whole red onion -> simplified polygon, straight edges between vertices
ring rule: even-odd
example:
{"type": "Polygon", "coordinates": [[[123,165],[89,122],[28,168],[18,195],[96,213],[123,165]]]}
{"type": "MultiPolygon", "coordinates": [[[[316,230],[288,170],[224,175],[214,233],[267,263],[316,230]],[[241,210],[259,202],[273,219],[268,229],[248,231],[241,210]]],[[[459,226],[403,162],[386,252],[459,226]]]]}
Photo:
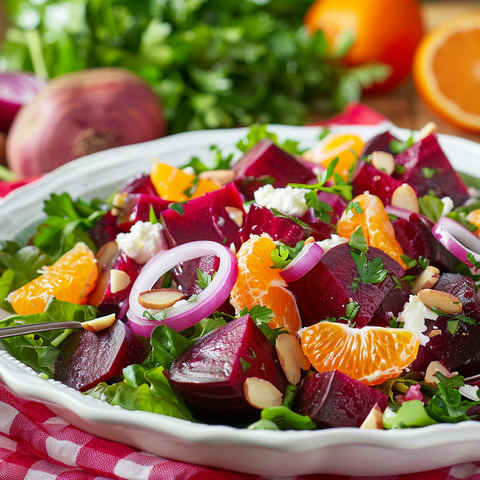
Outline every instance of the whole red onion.
{"type": "Polygon", "coordinates": [[[9,167],[20,175],[33,175],[48,172],[74,159],[93,153],[115,147],[148,141],[165,135],[165,122],[159,101],[154,93],[146,83],[136,75],[126,70],[113,68],[98,68],[67,74],[53,79],[43,91],[28,105],[21,108],[12,125],[7,140],[7,158],[9,167]]]}

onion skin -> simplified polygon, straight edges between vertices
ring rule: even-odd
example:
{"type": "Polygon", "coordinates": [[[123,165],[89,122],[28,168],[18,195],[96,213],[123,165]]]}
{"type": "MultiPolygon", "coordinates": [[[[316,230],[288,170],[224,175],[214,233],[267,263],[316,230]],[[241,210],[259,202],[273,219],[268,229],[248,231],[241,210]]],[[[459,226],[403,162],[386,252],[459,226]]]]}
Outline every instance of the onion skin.
{"type": "Polygon", "coordinates": [[[134,74],[126,70],[113,68],[100,68],[76,72],[55,78],[29,105],[21,108],[12,125],[7,140],[7,159],[10,168],[19,175],[34,175],[48,172],[70,161],[85,155],[110,148],[153,140],[166,134],[166,127],[160,103],[154,93],[144,81],[134,74]]]}

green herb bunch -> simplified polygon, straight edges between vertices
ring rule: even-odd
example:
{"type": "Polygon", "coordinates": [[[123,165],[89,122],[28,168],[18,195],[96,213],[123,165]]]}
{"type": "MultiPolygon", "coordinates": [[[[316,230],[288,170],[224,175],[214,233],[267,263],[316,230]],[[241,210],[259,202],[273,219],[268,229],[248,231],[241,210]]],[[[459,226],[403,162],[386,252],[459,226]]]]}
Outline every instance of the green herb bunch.
{"type": "Polygon", "coordinates": [[[307,113],[340,111],[348,102],[360,99],[362,88],[389,75],[385,65],[373,64],[347,69],[339,61],[353,43],[353,35],[346,35],[336,51],[328,53],[325,39],[321,31],[310,37],[302,24],[303,17],[313,0],[149,0],[4,0],[11,24],[1,50],[0,67],[5,68],[32,71],[47,78],[70,72],[93,67],[121,67],[134,71],[150,84],[162,100],[171,133],[196,129],[242,126],[256,122],[265,123],[304,124],[307,120],[307,113]]]}

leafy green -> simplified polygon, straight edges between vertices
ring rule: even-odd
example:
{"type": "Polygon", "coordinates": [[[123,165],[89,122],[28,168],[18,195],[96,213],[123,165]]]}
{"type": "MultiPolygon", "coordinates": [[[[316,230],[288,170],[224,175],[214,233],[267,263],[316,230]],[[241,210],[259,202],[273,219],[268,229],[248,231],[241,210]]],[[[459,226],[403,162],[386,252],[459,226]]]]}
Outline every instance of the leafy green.
{"type": "Polygon", "coordinates": [[[239,314],[240,317],[249,314],[252,319],[257,325],[262,324],[268,324],[272,319],[274,315],[273,311],[267,307],[258,305],[254,305],[250,310],[246,306],[241,310],[239,314]]]}
{"type": "Polygon", "coordinates": [[[52,78],[64,73],[95,67],[120,67],[132,70],[149,83],[162,100],[171,133],[188,130],[249,125],[254,122],[265,123],[306,124],[308,111],[340,111],[348,102],[360,100],[363,86],[385,79],[389,73],[387,65],[371,64],[347,69],[339,60],[352,42],[347,34],[339,44],[333,58],[329,58],[327,42],[321,31],[311,36],[304,27],[302,20],[313,0],[252,0],[240,1],[199,0],[144,2],[136,0],[60,0],[39,1],[4,0],[10,24],[0,58],[8,69],[34,71],[41,76],[52,78]]]}
{"type": "Polygon", "coordinates": [[[44,212],[49,216],[38,228],[33,240],[34,245],[43,250],[54,262],[62,255],[73,248],[77,242],[83,242],[95,252],[97,248],[87,233],[93,226],[106,212],[98,201],[87,202],[86,200],[80,199],[73,201],[69,194],[63,192],[61,195],[51,194],[50,199],[45,201],[44,212]]]}
{"type": "Polygon", "coordinates": [[[214,318],[206,318],[197,323],[191,327],[180,332],[187,339],[192,342],[201,337],[221,326],[227,323],[226,322],[225,319],[215,315],[214,311],[214,318]]]}
{"type": "Polygon", "coordinates": [[[359,251],[360,253],[365,254],[367,253],[369,248],[366,241],[365,236],[364,236],[362,227],[361,226],[355,230],[350,239],[349,244],[352,248],[359,251]]]}
{"type": "Polygon", "coordinates": [[[152,313],[147,310],[146,309],[143,313],[143,317],[148,320],[153,321],[162,321],[166,319],[167,314],[166,310],[161,310],[154,313],[152,313]]]}
{"type": "MultiPolygon", "coordinates": [[[[394,155],[401,153],[408,148],[414,144],[413,136],[413,132],[412,132],[408,139],[404,142],[397,140],[392,140],[390,143],[389,147],[391,151],[394,155]]],[[[404,173],[402,172],[396,172],[399,173],[404,173]]]]}
{"type": "Polygon", "coordinates": [[[289,382],[288,382],[285,390],[284,397],[282,403],[282,405],[287,407],[291,409],[293,408],[294,402],[297,392],[297,387],[289,382]]]}
{"type": "Polygon", "coordinates": [[[437,197],[433,195],[429,195],[418,198],[419,205],[421,214],[426,216],[432,220],[435,224],[439,220],[442,214],[444,207],[443,202],[437,197]]]}
{"type": "Polygon", "coordinates": [[[477,261],[473,254],[470,252],[468,252],[467,257],[468,260],[476,270],[480,270],[480,261],[477,261]]]}
{"type": "Polygon", "coordinates": [[[321,220],[326,223],[330,223],[331,219],[331,213],[333,212],[333,208],[327,203],[319,200],[317,192],[315,190],[311,190],[304,195],[305,200],[308,207],[313,209],[315,216],[321,220]]]}
{"type": "MultiPolygon", "coordinates": [[[[292,411],[291,409],[285,406],[277,406],[263,409],[261,413],[261,420],[267,420],[274,423],[278,428],[280,430],[314,430],[316,427],[315,423],[307,416],[301,415],[292,411]]],[[[249,426],[248,429],[257,429],[258,427],[249,426]]]]}
{"type": "Polygon", "coordinates": [[[193,168],[195,175],[197,175],[203,172],[213,170],[219,170],[229,169],[231,164],[233,160],[234,154],[232,153],[226,156],[224,156],[222,151],[215,145],[210,146],[211,157],[207,161],[207,163],[203,162],[197,157],[191,157],[190,162],[180,167],[183,169],[187,167],[193,168]]]}
{"type": "Polygon", "coordinates": [[[365,254],[352,250],[350,253],[357,267],[360,277],[356,278],[352,285],[352,288],[357,289],[360,281],[366,284],[374,284],[382,282],[387,276],[387,272],[384,267],[383,260],[379,257],[369,260],[368,260],[365,254]]]}
{"type": "Polygon", "coordinates": [[[151,340],[152,349],[148,358],[146,364],[150,366],[160,366],[168,370],[172,364],[174,360],[193,344],[193,342],[171,328],[164,325],[159,325],[152,331],[151,340]]]}
{"type": "Polygon", "coordinates": [[[203,290],[207,288],[208,286],[212,281],[212,275],[207,272],[203,272],[200,268],[197,268],[197,277],[196,284],[203,290]]]}
{"type": "Polygon", "coordinates": [[[403,254],[402,253],[401,258],[407,267],[407,270],[412,268],[416,266],[418,264],[417,260],[414,259],[405,254],[403,254]]]}
{"type": "Polygon", "coordinates": [[[168,381],[164,376],[162,367],[142,371],[139,365],[135,371],[131,365],[125,375],[126,383],[121,382],[110,385],[103,382],[87,392],[86,394],[107,402],[113,405],[117,405],[129,410],[140,410],[174,417],[191,421],[195,421],[191,414],[181,399],[175,396],[168,381]]]}
{"type": "Polygon", "coordinates": [[[429,179],[433,177],[438,173],[439,169],[437,168],[433,168],[423,167],[421,170],[424,177],[424,178],[429,179]]]}
{"type": "Polygon", "coordinates": [[[270,255],[273,265],[271,268],[279,268],[284,269],[302,250],[304,245],[304,241],[299,241],[294,248],[279,242],[276,246],[271,252],[270,255]]]}
{"type": "Polygon", "coordinates": [[[180,215],[183,216],[185,212],[182,202],[174,202],[169,205],[169,209],[170,209],[176,212],[180,215]]]}
{"type": "Polygon", "coordinates": [[[270,211],[273,213],[275,217],[282,218],[287,218],[293,221],[304,228],[309,229],[310,231],[310,227],[304,222],[295,217],[287,215],[274,208],[270,208],[270,211]]]}
{"type": "Polygon", "coordinates": [[[149,214],[149,222],[152,224],[158,224],[159,222],[159,221],[156,216],[154,209],[152,205],[150,205],[149,214]]]}
{"type": "Polygon", "coordinates": [[[397,409],[389,407],[384,411],[383,418],[383,422],[385,429],[397,429],[428,426],[437,423],[434,419],[429,416],[423,404],[420,400],[410,400],[401,404],[401,406],[397,409]]]}
{"type": "MultiPolygon", "coordinates": [[[[60,351],[58,346],[72,330],[53,330],[28,335],[5,338],[1,340],[4,347],[11,355],[39,372],[43,373],[49,377],[53,375],[53,366],[60,351]]],[[[32,324],[44,322],[69,321],[82,322],[96,318],[96,308],[88,305],[78,305],[51,298],[44,312],[36,314],[24,315],[14,315],[0,321],[0,328],[18,325],[32,324]]]]}

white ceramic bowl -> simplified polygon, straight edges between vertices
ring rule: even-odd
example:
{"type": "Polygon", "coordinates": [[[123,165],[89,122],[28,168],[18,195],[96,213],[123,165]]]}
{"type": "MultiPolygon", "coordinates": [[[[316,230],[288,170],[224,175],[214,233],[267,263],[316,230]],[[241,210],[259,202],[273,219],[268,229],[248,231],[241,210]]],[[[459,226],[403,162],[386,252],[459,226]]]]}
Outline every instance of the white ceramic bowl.
{"type": "MultiPolygon", "coordinates": [[[[43,379],[28,367],[1,350],[0,355],[0,379],[16,395],[44,403],[53,411],[77,427],[103,438],[124,443],[151,453],[177,460],[254,474],[276,476],[327,473],[349,475],[390,475],[422,471],[480,459],[480,424],[472,421],[459,424],[441,424],[419,429],[387,431],[370,431],[346,428],[311,431],[249,431],[223,426],[203,425],[141,411],[130,411],[104,403],[80,393],[55,381],[43,379]]],[[[42,218],[43,201],[52,193],[69,192],[72,196],[105,197],[131,174],[149,170],[149,161],[154,158],[179,166],[187,162],[192,155],[206,157],[212,143],[233,153],[235,143],[245,135],[246,129],[233,129],[184,133],[151,142],[109,150],[69,163],[29,186],[20,188],[0,202],[0,238],[25,240],[42,218]]],[[[442,147],[457,170],[473,176],[477,174],[480,157],[480,145],[451,136],[439,136],[442,147]]],[[[299,139],[304,147],[314,146],[319,133],[319,127],[297,127],[277,126],[271,128],[282,138],[299,139]]],[[[410,133],[385,122],[374,127],[358,126],[334,127],[332,131],[354,132],[367,139],[387,129],[404,140],[410,133]]]]}

